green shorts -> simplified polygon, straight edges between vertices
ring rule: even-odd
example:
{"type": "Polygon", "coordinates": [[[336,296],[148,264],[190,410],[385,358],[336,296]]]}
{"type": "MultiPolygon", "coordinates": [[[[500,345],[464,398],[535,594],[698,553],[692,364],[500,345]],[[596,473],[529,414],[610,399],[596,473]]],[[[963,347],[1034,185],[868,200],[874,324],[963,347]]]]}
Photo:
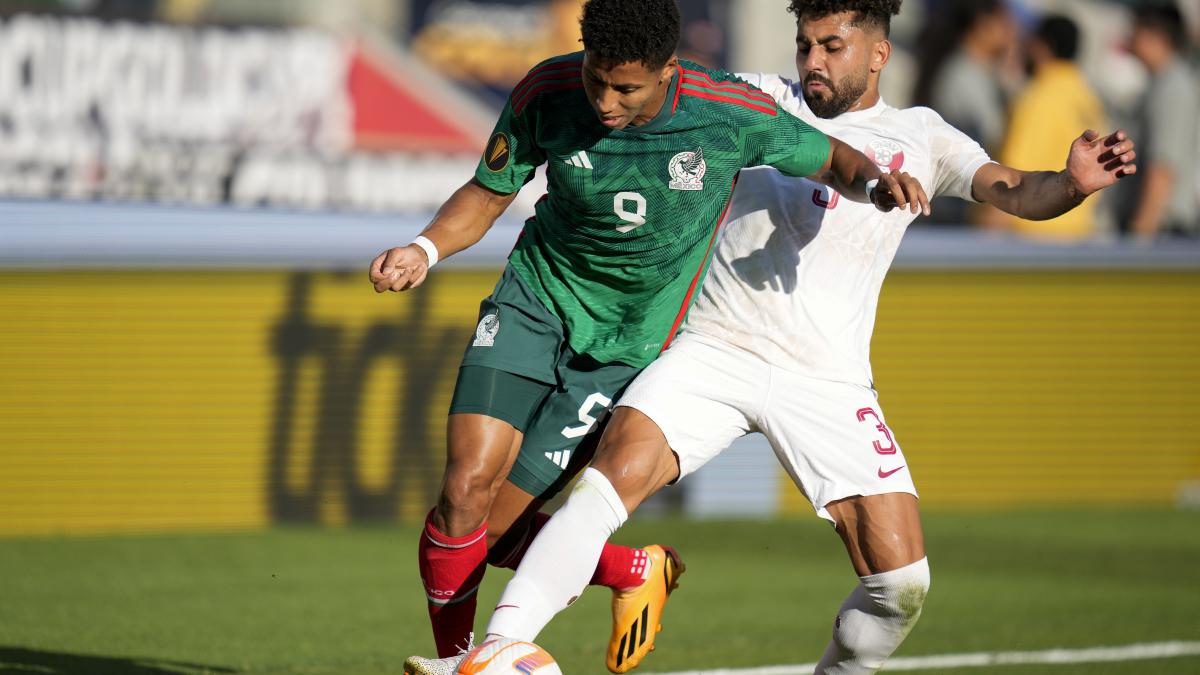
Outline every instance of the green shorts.
{"type": "Polygon", "coordinates": [[[538,498],[547,499],[559,492],[590,460],[598,438],[598,422],[605,417],[615,401],[641,369],[621,363],[598,363],[589,356],[576,354],[567,342],[562,321],[549,311],[511,268],[506,268],[490,297],[482,301],[476,330],[466,348],[449,413],[477,413],[506,421],[525,434],[521,449],[508,478],[521,489],[538,498]]]}

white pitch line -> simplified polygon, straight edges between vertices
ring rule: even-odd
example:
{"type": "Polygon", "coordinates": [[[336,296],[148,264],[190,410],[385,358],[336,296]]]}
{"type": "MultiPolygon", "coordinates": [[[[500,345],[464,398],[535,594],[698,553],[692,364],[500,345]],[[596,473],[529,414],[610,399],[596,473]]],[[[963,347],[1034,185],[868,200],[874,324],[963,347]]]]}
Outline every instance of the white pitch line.
{"type": "MultiPolygon", "coordinates": [[[[1039,651],[1011,652],[985,652],[893,658],[886,663],[883,672],[923,670],[937,668],[956,668],[1026,664],[1067,664],[1128,661],[1200,655],[1200,641],[1173,641],[1078,649],[1054,649],[1039,651]]],[[[733,669],[698,670],[664,673],[660,675],[811,675],[817,663],[733,669]]]]}

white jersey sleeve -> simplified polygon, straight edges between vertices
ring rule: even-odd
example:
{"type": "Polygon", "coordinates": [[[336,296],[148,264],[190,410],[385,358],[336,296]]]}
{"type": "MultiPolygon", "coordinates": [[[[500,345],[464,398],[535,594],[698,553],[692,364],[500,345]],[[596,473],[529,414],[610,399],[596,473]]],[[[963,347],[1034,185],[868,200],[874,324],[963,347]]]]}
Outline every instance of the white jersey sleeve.
{"type": "Polygon", "coordinates": [[[980,144],[948,123],[936,112],[927,108],[912,109],[924,118],[928,135],[929,150],[933,165],[933,184],[926,189],[932,188],[931,197],[954,197],[975,202],[972,186],[975,173],[984,165],[992,161],[980,144]]]}

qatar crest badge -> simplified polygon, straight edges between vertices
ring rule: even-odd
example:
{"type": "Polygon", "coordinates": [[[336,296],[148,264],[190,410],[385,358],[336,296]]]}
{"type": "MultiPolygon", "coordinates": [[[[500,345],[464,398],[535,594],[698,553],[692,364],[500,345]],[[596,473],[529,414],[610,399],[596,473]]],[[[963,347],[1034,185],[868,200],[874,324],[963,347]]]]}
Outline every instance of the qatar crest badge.
{"type": "Polygon", "coordinates": [[[895,172],[902,168],[905,158],[902,147],[897,143],[889,139],[875,139],[868,143],[862,152],[884,172],[895,172]]]}

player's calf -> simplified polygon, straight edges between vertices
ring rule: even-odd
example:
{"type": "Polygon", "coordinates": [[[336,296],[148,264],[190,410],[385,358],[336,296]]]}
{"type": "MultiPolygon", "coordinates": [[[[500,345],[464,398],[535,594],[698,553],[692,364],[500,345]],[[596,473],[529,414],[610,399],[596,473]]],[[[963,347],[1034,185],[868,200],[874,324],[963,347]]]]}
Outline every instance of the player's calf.
{"type": "Polygon", "coordinates": [[[920,617],[922,606],[930,585],[930,577],[927,559],[923,558],[916,562],[892,571],[861,577],[859,586],[853,591],[840,608],[834,624],[833,638],[815,671],[815,675],[856,675],[872,673],[879,669],[905,638],[920,617]]]}
{"type": "Polygon", "coordinates": [[[434,512],[430,512],[422,531],[418,549],[419,570],[426,594],[429,614],[439,657],[454,656],[469,637],[475,615],[477,590],[482,581],[486,565],[486,524],[460,537],[452,537],[440,530],[434,523],[434,512]]]}

